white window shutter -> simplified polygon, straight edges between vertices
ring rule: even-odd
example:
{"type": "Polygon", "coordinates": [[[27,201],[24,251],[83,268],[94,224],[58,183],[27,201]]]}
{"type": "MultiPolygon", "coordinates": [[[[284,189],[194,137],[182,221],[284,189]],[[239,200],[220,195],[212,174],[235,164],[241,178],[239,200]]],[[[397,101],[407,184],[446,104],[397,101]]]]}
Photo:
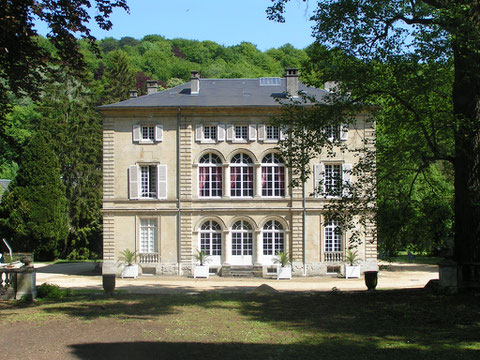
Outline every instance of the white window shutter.
{"type": "Polygon", "coordinates": [[[166,199],[167,197],[167,165],[158,165],[157,168],[157,198],[160,199],[166,199]]]}
{"type": "Polygon", "coordinates": [[[227,127],[226,135],[227,141],[232,141],[234,136],[234,128],[233,124],[228,124],[227,127]]]}
{"type": "Polygon", "coordinates": [[[197,124],[195,130],[195,141],[200,142],[204,141],[203,140],[203,125],[199,124],[197,124]]]}
{"type": "Polygon", "coordinates": [[[321,187],[319,190],[319,196],[325,195],[326,193],[326,186],[325,169],[325,165],[326,164],[322,163],[320,165],[320,179],[322,179],[322,182],[321,187]]]}
{"type": "Polygon", "coordinates": [[[158,123],[155,127],[155,141],[160,142],[164,141],[163,140],[163,126],[159,124],[158,123]]]}
{"type": "Polygon", "coordinates": [[[249,124],[249,141],[255,141],[257,136],[256,125],[254,124],[249,124]]]}
{"type": "Polygon", "coordinates": [[[140,134],[141,126],[139,125],[133,125],[133,129],[132,134],[134,143],[135,142],[139,142],[140,140],[140,134]]]}
{"type": "Polygon", "coordinates": [[[322,164],[318,164],[314,165],[314,197],[320,197],[322,189],[321,188],[321,184],[323,180],[322,173],[322,164]]]}
{"type": "Polygon", "coordinates": [[[346,141],[348,138],[348,124],[341,124],[340,129],[340,138],[342,141],[346,141]]]}
{"type": "Polygon", "coordinates": [[[342,169],[343,170],[342,175],[342,180],[343,194],[341,194],[345,197],[347,197],[351,195],[350,191],[351,179],[352,165],[350,164],[343,164],[342,169]]]}
{"type": "Polygon", "coordinates": [[[217,141],[225,141],[225,124],[219,124],[217,127],[217,141]]]}
{"type": "Polygon", "coordinates": [[[258,127],[258,135],[257,137],[259,141],[264,141],[265,139],[265,124],[259,124],[258,127]]]}
{"type": "Polygon", "coordinates": [[[140,190],[139,185],[140,187],[140,171],[139,166],[135,165],[131,165],[130,167],[129,165],[129,198],[132,199],[139,199],[140,190]]]}
{"type": "Polygon", "coordinates": [[[284,126],[279,129],[280,135],[279,133],[280,139],[281,140],[286,140],[288,136],[288,128],[285,126],[284,126]]]}

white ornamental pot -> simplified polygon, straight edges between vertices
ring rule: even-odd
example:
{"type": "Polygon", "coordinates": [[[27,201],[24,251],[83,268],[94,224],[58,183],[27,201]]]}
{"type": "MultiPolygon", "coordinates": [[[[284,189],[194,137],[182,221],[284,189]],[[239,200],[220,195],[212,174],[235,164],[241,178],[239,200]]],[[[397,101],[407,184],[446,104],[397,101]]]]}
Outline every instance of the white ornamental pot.
{"type": "Polygon", "coordinates": [[[195,265],[194,268],[194,278],[198,278],[199,277],[204,278],[208,278],[209,276],[209,266],[207,265],[195,265]]]}
{"type": "Polygon", "coordinates": [[[349,265],[345,264],[345,277],[346,279],[351,278],[360,278],[360,265],[349,265]]]}
{"type": "Polygon", "coordinates": [[[138,277],[138,264],[135,264],[131,265],[126,265],[123,269],[121,274],[121,278],[134,278],[138,277]]]}
{"type": "Polygon", "coordinates": [[[287,266],[281,267],[283,266],[278,266],[277,269],[277,280],[282,279],[291,279],[292,277],[292,275],[291,266],[287,266]]]}

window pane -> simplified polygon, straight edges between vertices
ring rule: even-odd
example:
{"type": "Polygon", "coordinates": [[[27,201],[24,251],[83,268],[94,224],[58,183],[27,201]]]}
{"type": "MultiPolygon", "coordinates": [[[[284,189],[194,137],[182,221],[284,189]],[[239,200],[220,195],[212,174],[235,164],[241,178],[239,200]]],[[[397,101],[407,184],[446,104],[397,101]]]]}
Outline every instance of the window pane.
{"type": "Polygon", "coordinates": [[[140,253],[151,253],[156,252],[156,219],[140,219],[140,253]]]}
{"type": "Polygon", "coordinates": [[[141,198],[156,198],[157,195],[156,190],[157,184],[156,177],[157,167],[152,165],[152,166],[140,166],[141,174],[141,198]]]}

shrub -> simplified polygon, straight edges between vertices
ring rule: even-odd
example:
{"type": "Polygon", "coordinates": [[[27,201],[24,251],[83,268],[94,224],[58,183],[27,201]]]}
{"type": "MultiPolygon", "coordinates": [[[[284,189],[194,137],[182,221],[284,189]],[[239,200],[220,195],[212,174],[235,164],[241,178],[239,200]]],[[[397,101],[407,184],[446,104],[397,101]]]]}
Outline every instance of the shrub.
{"type": "Polygon", "coordinates": [[[67,288],[68,289],[62,289],[57,285],[45,283],[37,287],[37,297],[39,298],[50,299],[58,299],[71,296],[73,294],[72,293],[71,289],[67,288]]]}

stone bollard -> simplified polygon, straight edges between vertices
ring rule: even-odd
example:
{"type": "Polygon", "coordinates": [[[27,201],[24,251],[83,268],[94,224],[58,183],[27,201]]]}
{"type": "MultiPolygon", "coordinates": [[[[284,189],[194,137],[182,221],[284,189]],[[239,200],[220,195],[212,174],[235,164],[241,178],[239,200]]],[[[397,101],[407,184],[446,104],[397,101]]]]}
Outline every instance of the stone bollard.
{"type": "Polygon", "coordinates": [[[458,292],[458,267],[456,262],[450,259],[443,259],[439,264],[439,284],[440,290],[449,293],[454,293],[458,292]]]}
{"type": "Polygon", "coordinates": [[[113,295],[116,283],[116,275],[114,274],[103,274],[102,279],[103,286],[104,290],[107,295],[113,295]]]}
{"type": "Polygon", "coordinates": [[[15,278],[14,282],[15,290],[15,299],[19,300],[20,299],[24,298],[29,301],[31,301],[36,298],[36,270],[30,266],[26,266],[15,270],[15,278]]]}

